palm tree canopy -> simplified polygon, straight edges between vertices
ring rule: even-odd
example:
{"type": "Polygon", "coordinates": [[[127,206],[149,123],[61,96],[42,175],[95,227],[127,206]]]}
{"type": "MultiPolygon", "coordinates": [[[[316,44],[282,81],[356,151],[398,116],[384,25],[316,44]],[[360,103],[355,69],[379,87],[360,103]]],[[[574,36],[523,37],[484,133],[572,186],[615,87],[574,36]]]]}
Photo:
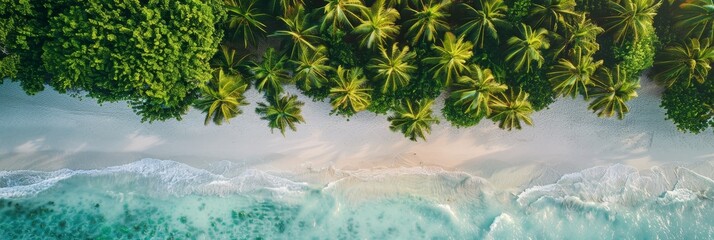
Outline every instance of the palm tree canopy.
{"type": "Polygon", "coordinates": [[[288,18],[278,17],[286,26],[287,30],[279,30],[270,36],[285,38],[287,43],[290,45],[290,56],[293,57],[305,49],[315,50],[316,48],[315,43],[319,41],[320,37],[318,36],[318,27],[311,24],[305,15],[305,9],[300,5],[288,18]]]}
{"type": "Polygon", "coordinates": [[[328,3],[322,7],[324,16],[319,29],[324,30],[331,26],[333,32],[337,31],[338,28],[347,26],[351,29],[354,27],[352,21],[360,20],[362,12],[367,9],[364,5],[361,0],[324,0],[328,3]]]}
{"type": "Polygon", "coordinates": [[[497,94],[492,100],[490,104],[493,112],[490,117],[493,121],[498,122],[499,128],[505,129],[509,131],[513,129],[522,129],[522,122],[528,125],[532,125],[532,120],[530,116],[534,111],[528,99],[528,93],[520,90],[516,94],[511,90],[508,94],[504,92],[497,94]]]}
{"type": "Polygon", "coordinates": [[[332,100],[331,102],[333,109],[338,110],[357,112],[364,110],[369,106],[371,100],[370,89],[365,86],[367,81],[361,69],[359,68],[353,68],[349,70],[345,70],[342,66],[338,66],[337,71],[337,77],[335,80],[335,86],[330,89],[330,93],[329,95],[332,100]]]}
{"type": "Polygon", "coordinates": [[[694,38],[684,43],[668,47],[662,51],[655,61],[653,71],[653,79],[659,83],[669,87],[678,81],[687,81],[688,86],[693,78],[703,84],[711,68],[711,64],[714,59],[714,49],[710,44],[708,39],[701,40],[694,38]]]}
{"type": "Polygon", "coordinates": [[[428,4],[421,4],[421,9],[417,10],[410,7],[407,10],[413,14],[412,18],[405,22],[405,25],[410,26],[406,34],[411,37],[412,44],[421,41],[434,42],[439,33],[444,32],[449,30],[449,26],[445,19],[450,15],[446,12],[451,3],[451,0],[438,0],[435,2],[434,0],[430,0],[428,4]]]}
{"type": "Polygon", "coordinates": [[[220,45],[220,50],[211,62],[211,68],[220,68],[226,73],[230,75],[236,75],[240,73],[238,68],[241,64],[248,56],[248,54],[240,58],[237,58],[237,54],[236,49],[230,47],[226,45],[220,45]]]}
{"type": "Polygon", "coordinates": [[[602,68],[596,76],[594,83],[593,94],[594,99],[590,104],[588,108],[594,112],[597,112],[598,117],[608,118],[617,115],[618,119],[623,119],[625,114],[629,112],[629,108],[626,104],[626,102],[637,97],[638,96],[636,90],[640,88],[639,79],[638,77],[633,80],[628,79],[628,74],[620,69],[619,64],[615,69],[614,73],[606,68],[602,68]]]}
{"type": "Polygon", "coordinates": [[[384,93],[390,91],[394,92],[400,87],[407,85],[411,78],[411,74],[418,69],[411,63],[417,55],[413,52],[409,52],[409,47],[405,46],[400,50],[395,42],[389,52],[383,48],[381,50],[381,56],[373,59],[371,64],[368,67],[376,72],[376,78],[384,82],[381,91],[384,93]]]}
{"type": "Polygon", "coordinates": [[[675,18],[676,22],[674,27],[678,29],[685,30],[687,37],[702,38],[702,37],[714,39],[714,0],[690,0],[679,5],[680,9],[676,13],[675,18]]]}
{"type": "Polygon", "coordinates": [[[384,8],[382,1],[378,1],[368,10],[363,10],[364,19],[361,20],[361,24],[354,28],[353,32],[360,37],[360,45],[363,47],[370,48],[383,47],[387,40],[391,40],[395,39],[399,32],[399,26],[394,23],[398,20],[400,16],[399,12],[393,8],[384,8]]]}
{"type": "Polygon", "coordinates": [[[271,133],[275,129],[279,129],[282,135],[285,136],[285,130],[289,128],[293,131],[296,131],[296,124],[306,122],[301,114],[301,107],[305,104],[297,100],[297,96],[293,95],[287,95],[285,96],[268,96],[268,104],[264,103],[258,103],[258,107],[255,110],[257,114],[261,116],[261,119],[268,121],[268,125],[271,129],[271,133]]]}
{"type": "Polygon", "coordinates": [[[234,37],[243,40],[243,47],[247,47],[250,45],[255,45],[259,39],[263,37],[266,32],[266,26],[262,21],[269,16],[268,15],[260,12],[258,8],[255,5],[255,0],[237,0],[224,0],[226,10],[228,14],[228,27],[233,30],[234,37]]]}
{"type": "Polygon", "coordinates": [[[471,65],[470,67],[469,74],[462,76],[455,85],[455,90],[452,92],[451,97],[456,100],[456,104],[464,105],[466,113],[471,113],[475,116],[485,115],[487,116],[491,114],[490,101],[491,97],[508,89],[506,85],[497,81],[490,69],[483,69],[477,65],[471,65]]]}
{"type": "Polygon", "coordinates": [[[467,66],[466,62],[473,56],[473,43],[464,40],[463,36],[457,39],[452,33],[447,32],[443,39],[442,46],[432,46],[432,49],[436,51],[437,56],[425,58],[422,61],[426,63],[434,65],[431,69],[434,73],[434,78],[441,78],[447,86],[451,84],[451,82],[461,76],[462,72],[466,70],[467,66]]]}
{"type": "Polygon", "coordinates": [[[548,31],[542,28],[534,31],[531,27],[525,24],[520,24],[522,25],[518,29],[521,37],[517,36],[511,37],[507,42],[510,47],[507,51],[506,60],[513,62],[515,71],[518,72],[525,68],[526,72],[531,72],[532,63],[536,62],[540,68],[545,61],[541,50],[550,48],[550,45],[547,37],[548,31]]]}
{"type": "Polygon", "coordinates": [[[541,0],[537,1],[534,1],[531,11],[532,20],[535,27],[544,27],[552,30],[553,31],[558,31],[558,26],[569,26],[572,19],[578,16],[575,11],[576,4],[575,0],[541,0]]]}
{"type": "Polygon", "coordinates": [[[556,56],[563,52],[566,48],[570,47],[571,51],[575,49],[580,48],[589,53],[594,53],[599,50],[599,45],[597,42],[597,36],[604,32],[604,29],[595,24],[584,13],[579,15],[578,21],[573,24],[566,26],[567,30],[565,34],[566,36],[565,42],[555,55],[556,56]]]}
{"type": "Polygon", "coordinates": [[[579,93],[584,93],[586,99],[588,98],[587,87],[593,85],[592,77],[597,69],[603,64],[603,60],[595,61],[589,53],[584,52],[582,48],[577,48],[571,55],[572,59],[560,59],[556,65],[547,74],[549,79],[553,85],[555,91],[564,96],[569,95],[574,98],[579,93]]]}
{"type": "Polygon", "coordinates": [[[425,136],[431,132],[431,124],[439,124],[439,120],[433,117],[431,107],[433,100],[424,99],[415,103],[411,101],[407,101],[397,106],[393,115],[387,118],[391,122],[390,129],[393,131],[399,131],[411,140],[416,142],[418,138],[426,140],[425,136]]]}
{"type": "Polygon", "coordinates": [[[327,76],[328,72],[335,70],[329,65],[329,58],[324,54],[325,48],[321,46],[312,51],[308,49],[304,49],[297,61],[291,61],[296,67],[294,71],[294,79],[299,83],[303,84],[304,89],[309,90],[314,87],[319,88],[321,87],[329,81],[327,76]]]}
{"type": "Polygon", "coordinates": [[[482,49],[484,46],[485,39],[488,38],[498,41],[498,28],[506,28],[510,26],[506,15],[508,8],[503,0],[479,0],[478,9],[470,5],[465,3],[461,5],[466,9],[470,16],[469,21],[460,26],[457,30],[461,36],[465,36],[482,49]]]}
{"type": "Polygon", "coordinates": [[[195,107],[199,109],[206,114],[204,125],[208,125],[211,120],[217,125],[221,125],[224,121],[229,122],[230,119],[242,113],[239,107],[248,104],[245,100],[243,94],[249,86],[241,80],[240,75],[235,75],[225,74],[223,69],[219,69],[214,72],[214,77],[208,85],[201,86],[201,98],[196,101],[195,107]]]}
{"type": "Polygon", "coordinates": [[[609,7],[614,14],[605,18],[606,22],[605,24],[607,32],[614,32],[615,41],[621,43],[626,40],[630,39],[635,41],[641,37],[652,31],[652,25],[654,18],[661,3],[659,0],[621,0],[617,1],[609,1],[609,7]]]}
{"type": "Polygon", "coordinates": [[[259,91],[269,95],[278,95],[283,91],[282,84],[289,81],[289,76],[287,71],[284,67],[285,63],[287,60],[283,55],[279,55],[273,48],[268,48],[265,53],[261,62],[251,62],[251,66],[250,69],[253,74],[253,77],[256,81],[256,86],[259,91]]]}

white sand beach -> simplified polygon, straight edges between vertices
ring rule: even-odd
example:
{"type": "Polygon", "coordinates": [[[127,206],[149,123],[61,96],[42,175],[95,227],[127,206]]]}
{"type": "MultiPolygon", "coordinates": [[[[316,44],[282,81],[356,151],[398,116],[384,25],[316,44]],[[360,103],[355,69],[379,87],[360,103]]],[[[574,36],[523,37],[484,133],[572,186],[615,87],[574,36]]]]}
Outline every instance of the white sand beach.
{"type": "MultiPolygon", "coordinates": [[[[588,104],[580,99],[560,99],[547,109],[533,114],[534,126],[511,132],[499,129],[489,120],[484,120],[475,128],[457,129],[444,120],[434,128],[427,141],[415,143],[389,130],[386,117],[363,112],[347,120],[342,117],[329,115],[329,103],[316,103],[301,95],[300,99],[306,103],[302,113],[308,123],[298,125],[298,132],[287,132],[284,138],[279,132],[271,133],[266,123],[254,113],[256,103],[263,100],[254,89],[247,93],[250,105],[244,107],[244,113],[223,126],[204,126],[201,111],[193,110],[181,121],[144,123],[123,103],[106,103],[101,106],[92,99],[79,99],[47,90],[34,96],[26,96],[17,83],[7,82],[0,86],[0,170],[15,170],[91,169],[124,164],[146,158],[174,160],[204,169],[219,163],[230,163],[234,166],[272,171],[310,171],[324,169],[352,170],[391,167],[410,167],[429,166],[464,172],[485,178],[497,186],[516,187],[535,181],[553,182],[564,174],[595,166],[625,164],[642,170],[661,165],[687,166],[691,168],[708,168],[703,173],[714,174],[714,133],[708,131],[698,135],[679,132],[670,121],[665,120],[664,110],[659,107],[658,87],[643,78],[639,97],[630,102],[631,111],[624,120],[601,119],[586,109],[588,104]]],[[[434,109],[439,116],[441,106],[437,105],[434,109]]]]}

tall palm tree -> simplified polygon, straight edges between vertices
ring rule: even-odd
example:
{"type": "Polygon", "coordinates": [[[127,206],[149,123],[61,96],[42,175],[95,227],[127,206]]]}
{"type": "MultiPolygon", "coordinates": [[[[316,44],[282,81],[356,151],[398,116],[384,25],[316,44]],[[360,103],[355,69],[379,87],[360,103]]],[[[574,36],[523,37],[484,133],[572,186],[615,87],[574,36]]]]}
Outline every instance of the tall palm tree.
{"type": "Polygon", "coordinates": [[[246,90],[248,86],[240,77],[240,75],[235,75],[225,74],[223,69],[219,69],[214,72],[214,78],[206,85],[201,86],[201,98],[195,102],[195,107],[199,109],[206,114],[204,125],[208,125],[211,120],[217,125],[221,125],[224,121],[228,123],[230,119],[242,113],[239,107],[248,104],[245,100],[243,94],[246,90]]]}
{"type": "Polygon", "coordinates": [[[463,36],[457,39],[452,33],[447,32],[443,39],[442,46],[432,46],[432,49],[436,52],[437,56],[424,58],[422,61],[426,63],[434,65],[431,69],[434,73],[434,78],[441,78],[447,86],[451,84],[451,82],[461,76],[463,71],[467,70],[467,66],[466,62],[473,56],[473,43],[464,40],[463,36]]]}
{"type": "Polygon", "coordinates": [[[513,62],[515,71],[519,72],[524,69],[530,73],[533,61],[537,63],[538,67],[541,67],[545,60],[541,51],[550,47],[550,45],[547,37],[548,31],[542,28],[534,31],[531,27],[525,24],[520,24],[522,25],[518,29],[521,37],[517,36],[511,37],[507,42],[510,47],[507,51],[506,60],[513,62]]]}
{"type": "Polygon", "coordinates": [[[479,116],[483,115],[487,116],[491,114],[491,109],[489,105],[491,102],[491,97],[497,94],[505,91],[508,87],[504,84],[497,82],[495,77],[492,73],[490,69],[483,69],[477,65],[471,65],[470,68],[469,74],[461,77],[455,85],[455,89],[452,93],[450,97],[456,100],[456,104],[462,104],[465,108],[465,113],[470,113],[475,116],[479,116]]]}
{"type": "Polygon", "coordinates": [[[381,47],[385,44],[387,40],[391,40],[395,39],[399,32],[399,26],[394,23],[398,20],[400,16],[399,12],[392,8],[387,8],[383,7],[383,0],[379,0],[368,10],[363,10],[364,19],[361,20],[361,24],[354,28],[353,32],[359,36],[360,40],[360,45],[363,47],[370,48],[381,47]]]}
{"type": "Polygon", "coordinates": [[[584,50],[588,53],[594,53],[599,50],[599,45],[596,40],[598,35],[604,32],[604,29],[593,23],[590,19],[586,17],[585,13],[579,14],[579,20],[573,24],[569,25],[565,34],[565,40],[560,49],[558,49],[555,55],[556,56],[560,55],[567,48],[573,49],[580,48],[584,50]]]}
{"type": "Polygon", "coordinates": [[[701,40],[694,38],[684,43],[678,44],[666,48],[662,52],[656,59],[654,63],[653,74],[653,79],[658,82],[668,87],[673,85],[677,81],[687,81],[688,86],[691,82],[692,78],[701,83],[705,81],[708,74],[711,69],[711,65],[714,60],[714,47],[710,43],[708,39],[701,40]]]}
{"type": "Polygon", "coordinates": [[[640,88],[639,77],[629,81],[628,74],[621,70],[619,65],[617,65],[614,74],[606,68],[602,68],[602,69],[595,79],[595,86],[593,89],[593,95],[594,99],[591,103],[588,108],[594,112],[597,112],[598,117],[603,117],[608,118],[617,115],[619,120],[623,119],[625,114],[629,112],[629,108],[626,104],[626,102],[638,96],[636,90],[640,88]]]}
{"type": "Polygon", "coordinates": [[[387,119],[391,122],[390,130],[400,132],[413,141],[417,141],[417,138],[421,138],[422,140],[426,140],[425,136],[431,132],[431,125],[440,122],[432,114],[431,106],[433,102],[433,100],[424,99],[415,103],[411,101],[406,101],[396,107],[394,114],[387,119]]]}
{"type": "Polygon", "coordinates": [[[271,133],[274,129],[278,128],[284,137],[287,127],[293,131],[296,131],[296,124],[302,123],[306,122],[301,114],[301,107],[305,104],[297,100],[297,96],[293,95],[279,96],[275,96],[269,96],[267,104],[262,102],[258,103],[258,106],[255,111],[264,120],[268,120],[268,125],[271,129],[271,133]]]}
{"type": "Polygon", "coordinates": [[[519,129],[523,128],[521,122],[522,122],[528,125],[532,125],[532,120],[530,116],[534,111],[528,99],[528,93],[520,90],[515,95],[513,90],[507,92],[509,93],[503,92],[496,95],[492,100],[490,104],[493,112],[490,118],[494,121],[499,123],[499,127],[506,130],[519,129]]]}
{"type": "Polygon", "coordinates": [[[558,31],[558,26],[569,26],[571,20],[578,16],[575,12],[576,1],[575,0],[542,0],[538,1],[534,1],[530,13],[534,26],[547,28],[555,32],[558,31]]]}
{"type": "Polygon", "coordinates": [[[679,10],[675,14],[675,18],[676,22],[674,26],[678,29],[684,30],[688,37],[701,38],[707,38],[714,39],[714,0],[690,0],[679,4],[679,10]]]}
{"type": "Polygon", "coordinates": [[[273,48],[268,48],[263,57],[261,62],[251,62],[250,70],[253,74],[253,77],[256,81],[256,86],[259,92],[265,93],[267,95],[278,95],[283,91],[282,84],[289,81],[289,75],[284,65],[287,60],[283,55],[279,55],[273,48]]]}
{"type": "Polygon", "coordinates": [[[410,26],[406,34],[411,37],[412,44],[421,41],[430,42],[434,42],[440,32],[444,32],[449,30],[449,26],[445,19],[450,16],[447,11],[451,3],[451,0],[429,0],[429,3],[421,3],[421,9],[417,10],[410,7],[406,9],[413,14],[413,17],[405,22],[405,25],[410,26]]]}
{"type": "Polygon", "coordinates": [[[465,3],[461,5],[470,13],[469,21],[465,23],[456,30],[463,36],[466,36],[479,47],[483,49],[484,45],[485,39],[488,38],[498,41],[498,28],[505,28],[510,26],[506,15],[508,8],[503,0],[479,0],[479,5],[478,10],[470,5],[465,3]]]}
{"type": "Polygon", "coordinates": [[[328,3],[322,7],[324,16],[320,28],[321,30],[325,30],[331,27],[333,33],[341,27],[348,27],[352,30],[353,26],[352,21],[357,21],[361,19],[362,10],[363,11],[367,9],[364,5],[361,0],[324,0],[328,3]]]}
{"type": "Polygon", "coordinates": [[[399,88],[408,84],[411,78],[411,74],[418,69],[411,63],[417,55],[413,52],[409,52],[409,47],[405,46],[400,50],[395,42],[391,48],[390,52],[383,48],[381,50],[381,57],[374,58],[368,68],[373,70],[377,73],[376,78],[384,82],[381,91],[384,93],[390,91],[394,92],[399,88]]]}
{"type": "Polygon", "coordinates": [[[605,17],[606,32],[614,32],[615,41],[621,43],[628,39],[636,40],[650,32],[653,31],[652,26],[653,21],[658,9],[661,4],[660,0],[621,0],[617,1],[609,0],[609,8],[613,14],[612,16],[605,17]]]}
{"type": "Polygon", "coordinates": [[[255,0],[230,0],[224,0],[224,5],[228,14],[228,27],[233,30],[233,36],[243,40],[243,47],[247,48],[248,46],[257,44],[258,40],[264,36],[266,32],[266,26],[262,21],[269,16],[268,15],[260,12],[259,8],[255,7],[255,0]]]}
{"type": "Polygon", "coordinates": [[[321,87],[329,81],[327,76],[328,72],[335,70],[329,65],[329,58],[323,53],[326,51],[324,47],[320,46],[314,51],[307,49],[303,50],[303,53],[299,57],[297,61],[290,61],[297,66],[294,71],[294,78],[298,83],[302,83],[305,90],[309,90],[314,87],[319,88],[321,87]]]}
{"type": "Polygon", "coordinates": [[[335,86],[331,88],[329,96],[334,110],[338,110],[350,112],[358,112],[364,110],[369,106],[371,99],[370,91],[373,90],[366,86],[366,79],[361,69],[359,68],[354,68],[347,70],[338,65],[337,72],[337,77],[335,80],[335,86]]]}
{"type": "Polygon", "coordinates": [[[269,0],[270,8],[273,10],[280,8],[282,14],[285,15],[290,12],[295,10],[296,7],[301,7],[305,4],[303,0],[269,0]]]}
{"type": "Polygon", "coordinates": [[[586,99],[588,98],[587,87],[593,84],[592,78],[596,70],[603,64],[603,60],[594,61],[592,55],[586,52],[584,52],[582,48],[576,48],[573,54],[571,54],[572,60],[568,59],[560,59],[556,65],[546,74],[554,87],[554,91],[558,92],[560,95],[565,96],[569,95],[574,98],[578,93],[583,92],[586,99]]]}
{"type": "Polygon", "coordinates": [[[278,17],[287,26],[287,30],[279,30],[269,36],[281,37],[286,39],[286,41],[290,46],[290,57],[293,57],[305,49],[315,50],[316,48],[315,43],[320,39],[318,35],[318,27],[310,23],[308,18],[305,15],[305,9],[300,5],[289,18],[278,17]]]}
{"type": "Polygon", "coordinates": [[[211,60],[211,68],[221,68],[222,70],[230,75],[235,75],[239,74],[238,68],[241,64],[248,56],[248,54],[240,58],[237,58],[237,54],[236,49],[230,47],[224,44],[220,45],[220,50],[215,57],[211,60]]]}

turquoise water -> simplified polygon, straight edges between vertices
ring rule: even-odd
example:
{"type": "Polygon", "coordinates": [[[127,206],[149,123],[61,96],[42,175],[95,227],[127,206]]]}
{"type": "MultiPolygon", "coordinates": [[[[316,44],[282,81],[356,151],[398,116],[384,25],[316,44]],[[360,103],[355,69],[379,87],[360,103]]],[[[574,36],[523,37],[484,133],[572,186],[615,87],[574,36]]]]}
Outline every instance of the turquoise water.
{"type": "Polygon", "coordinates": [[[626,165],[598,167],[562,176],[556,183],[529,187],[516,191],[503,191],[491,186],[490,182],[468,174],[429,168],[408,168],[345,172],[326,171],[313,174],[268,173],[256,170],[245,170],[234,176],[223,175],[171,161],[146,159],[130,164],[98,170],[63,170],[52,172],[22,171],[0,171],[0,239],[279,239],[613,239],[714,239],[714,207],[712,203],[714,181],[686,168],[673,169],[674,175],[655,170],[645,175],[626,165]],[[329,179],[320,184],[305,179],[329,179]]]}

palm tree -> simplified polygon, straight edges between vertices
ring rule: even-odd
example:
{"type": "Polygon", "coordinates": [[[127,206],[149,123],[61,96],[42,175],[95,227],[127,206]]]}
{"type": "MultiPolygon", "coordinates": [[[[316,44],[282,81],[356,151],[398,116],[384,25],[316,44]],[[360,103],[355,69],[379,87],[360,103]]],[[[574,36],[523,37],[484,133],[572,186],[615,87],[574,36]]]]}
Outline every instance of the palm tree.
{"type": "Polygon", "coordinates": [[[505,129],[509,131],[513,129],[522,129],[521,121],[522,122],[528,125],[532,125],[532,120],[529,116],[534,112],[531,104],[528,100],[528,94],[520,89],[516,95],[512,90],[507,94],[504,92],[496,95],[492,100],[490,105],[493,112],[490,118],[495,122],[499,122],[499,128],[505,129]]]}
{"type": "Polygon", "coordinates": [[[262,38],[266,32],[266,25],[261,22],[262,19],[268,17],[268,15],[260,12],[258,8],[255,5],[255,0],[235,0],[224,0],[226,10],[228,14],[228,27],[234,31],[233,36],[243,40],[243,47],[247,48],[248,46],[257,44],[258,39],[262,38]]]}
{"type": "Polygon", "coordinates": [[[687,81],[687,85],[691,84],[692,77],[700,83],[704,82],[711,68],[711,64],[714,59],[714,49],[710,44],[708,39],[701,40],[694,38],[685,43],[678,44],[666,48],[657,58],[654,64],[653,73],[653,79],[658,82],[668,87],[672,86],[677,81],[687,81]]]}
{"type": "Polygon", "coordinates": [[[381,57],[375,58],[372,60],[372,64],[367,67],[377,72],[376,78],[384,82],[381,91],[384,93],[390,91],[394,92],[399,88],[408,84],[411,77],[410,75],[418,69],[411,64],[411,63],[417,55],[413,52],[409,52],[409,47],[405,46],[400,50],[395,42],[388,54],[387,49],[381,48],[381,57]]]}
{"type": "Polygon", "coordinates": [[[514,36],[509,39],[507,43],[511,46],[507,49],[506,61],[510,61],[514,64],[516,72],[520,72],[524,68],[527,73],[531,71],[532,62],[537,62],[539,69],[545,61],[541,50],[548,49],[550,45],[547,37],[548,31],[542,28],[535,31],[529,26],[523,23],[518,29],[521,37],[514,36]]]}
{"type": "Polygon", "coordinates": [[[314,43],[319,40],[318,31],[318,27],[311,24],[305,15],[304,7],[300,6],[294,11],[293,15],[288,18],[279,17],[280,20],[284,22],[287,27],[287,30],[279,30],[269,36],[281,37],[286,39],[286,41],[290,46],[290,57],[293,57],[305,49],[316,50],[314,43]]]}
{"type": "Polygon", "coordinates": [[[424,99],[415,103],[411,101],[406,101],[396,107],[394,114],[387,119],[391,122],[390,130],[400,132],[413,141],[417,141],[417,137],[426,140],[425,136],[431,132],[431,125],[440,122],[432,114],[431,106],[433,102],[433,100],[424,99]]]}
{"type": "Polygon", "coordinates": [[[201,86],[202,94],[200,99],[196,100],[195,107],[199,109],[206,114],[204,125],[208,125],[211,120],[217,125],[221,125],[224,121],[229,122],[230,119],[242,113],[239,107],[248,104],[245,100],[243,94],[246,90],[248,85],[240,79],[240,75],[235,75],[225,74],[221,68],[214,72],[214,77],[209,84],[201,86]]]}
{"type": "Polygon", "coordinates": [[[361,24],[354,28],[353,32],[360,37],[360,46],[368,48],[381,47],[389,40],[395,39],[399,32],[399,26],[394,23],[399,19],[400,15],[398,11],[392,8],[387,8],[383,7],[383,1],[378,0],[369,10],[363,10],[364,19],[361,20],[361,24]]]}
{"type": "Polygon", "coordinates": [[[324,47],[318,47],[314,52],[308,49],[304,50],[297,61],[290,61],[297,66],[294,72],[294,79],[302,83],[305,90],[309,90],[314,87],[319,88],[329,81],[327,75],[330,71],[334,70],[329,64],[329,58],[323,53],[326,51],[324,47]]]}
{"type": "Polygon", "coordinates": [[[614,14],[605,18],[606,32],[614,32],[615,41],[622,43],[624,40],[631,39],[635,41],[641,36],[643,36],[652,31],[652,27],[653,20],[661,3],[659,0],[623,0],[615,1],[609,0],[609,8],[614,14]]]}
{"type": "Polygon", "coordinates": [[[291,11],[295,10],[295,7],[301,7],[305,4],[303,0],[270,0],[270,7],[273,11],[274,10],[279,7],[283,15],[285,15],[291,11]]]}
{"type": "Polygon", "coordinates": [[[235,75],[239,74],[238,68],[241,64],[249,55],[246,55],[239,59],[237,59],[236,54],[237,56],[236,49],[230,47],[224,44],[220,45],[220,50],[214,58],[211,63],[211,68],[221,68],[225,72],[226,72],[230,75],[235,75]]]}
{"type": "Polygon", "coordinates": [[[297,96],[293,95],[280,96],[268,96],[268,104],[262,102],[258,103],[258,106],[255,111],[264,120],[268,120],[268,125],[271,129],[271,133],[275,128],[279,129],[282,135],[285,136],[285,130],[289,127],[292,131],[296,131],[296,124],[302,123],[306,122],[301,114],[301,107],[305,104],[297,100],[297,96]]]}
{"type": "Polygon", "coordinates": [[[579,15],[579,21],[571,25],[567,26],[566,37],[565,41],[561,48],[556,52],[555,56],[557,56],[567,48],[574,49],[580,48],[591,54],[599,50],[599,45],[596,40],[598,35],[604,32],[604,29],[595,24],[583,13],[579,15]]]}
{"type": "Polygon", "coordinates": [[[677,29],[685,30],[687,37],[701,38],[704,37],[714,39],[714,0],[689,0],[679,5],[680,10],[676,12],[675,17],[676,22],[674,26],[677,29]]]}
{"type": "Polygon", "coordinates": [[[491,114],[491,109],[489,106],[491,97],[497,94],[505,91],[508,87],[504,84],[497,82],[495,77],[492,73],[490,69],[483,69],[477,65],[471,65],[470,68],[469,74],[461,77],[455,85],[455,90],[452,92],[451,97],[456,100],[456,104],[462,104],[465,108],[465,113],[472,113],[473,116],[481,116],[482,114],[487,116],[491,114]]]}
{"type": "Polygon", "coordinates": [[[322,7],[324,16],[320,29],[324,30],[331,26],[333,34],[340,27],[346,26],[353,29],[352,21],[361,19],[361,12],[367,9],[364,5],[361,0],[324,0],[328,3],[322,7]]]}
{"type": "Polygon", "coordinates": [[[626,102],[638,96],[636,90],[640,88],[639,78],[635,78],[635,80],[628,80],[628,74],[621,70],[619,65],[616,66],[614,74],[604,67],[601,72],[595,80],[595,86],[593,89],[593,95],[594,99],[588,108],[594,112],[597,112],[598,117],[611,117],[617,114],[619,120],[623,119],[625,114],[629,112],[629,108],[626,104],[626,102]]]}
{"type": "Polygon", "coordinates": [[[544,27],[550,29],[555,32],[558,31],[558,25],[570,26],[570,20],[577,16],[575,9],[576,4],[575,0],[542,0],[540,1],[535,1],[530,12],[535,27],[544,27]]]}
{"type": "Polygon", "coordinates": [[[289,76],[287,70],[283,67],[287,59],[283,55],[278,55],[273,48],[268,48],[265,53],[261,62],[251,62],[250,70],[253,74],[253,77],[256,81],[256,86],[259,92],[265,93],[267,95],[278,95],[283,91],[282,84],[289,81],[289,76]]]}
{"type": "Polygon", "coordinates": [[[474,17],[470,17],[468,21],[456,30],[462,35],[460,36],[466,36],[481,48],[484,47],[485,38],[489,38],[498,41],[498,28],[504,28],[510,26],[506,15],[508,8],[503,0],[479,0],[480,6],[478,10],[471,6],[465,3],[461,5],[474,17]]]}
{"type": "Polygon", "coordinates": [[[373,90],[366,87],[366,79],[361,69],[359,68],[353,68],[349,70],[345,70],[342,66],[338,66],[337,71],[337,77],[335,80],[335,86],[330,89],[330,93],[331,103],[334,110],[338,110],[350,112],[358,112],[364,110],[369,106],[371,99],[370,91],[373,90]]]}
{"type": "Polygon", "coordinates": [[[430,0],[428,4],[421,3],[421,9],[417,10],[410,7],[407,10],[413,14],[413,17],[404,24],[410,26],[406,34],[411,37],[412,44],[421,41],[434,42],[440,32],[444,32],[449,30],[449,26],[445,19],[449,16],[447,9],[451,2],[450,0],[430,0]]]}
{"type": "Polygon", "coordinates": [[[434,78],[441,78],[447,86],[451,84],[451,82],[461,76],[462,72],[467,69],[466,63],[473,55],[473,46],[471,42],[465,41],[463,37],[457,39],[452,33],[447,32],[443,39],[442,46],[432,46],[432,49],[436,52],[437,56],[425,58],[421,61],[435,66],[430,69],[434,72],[434,78]]]}
{"type": "Polygon", "coordinates": [[[572,57],[572,61],[568,59],[560,59],[556,65],[547,74],[549,79],[554,86],[553,90],[564,96],[570,95],[571,97],[575,98],[576,94],[583,92],[586,99],[588,98],[587,87],[593,84],[592,77],[596,70],[603,64],[603,60],[594,61],[591,55],[587,53],[584,53],[582,48],[576,48],[571,56],[572,57]]]}

